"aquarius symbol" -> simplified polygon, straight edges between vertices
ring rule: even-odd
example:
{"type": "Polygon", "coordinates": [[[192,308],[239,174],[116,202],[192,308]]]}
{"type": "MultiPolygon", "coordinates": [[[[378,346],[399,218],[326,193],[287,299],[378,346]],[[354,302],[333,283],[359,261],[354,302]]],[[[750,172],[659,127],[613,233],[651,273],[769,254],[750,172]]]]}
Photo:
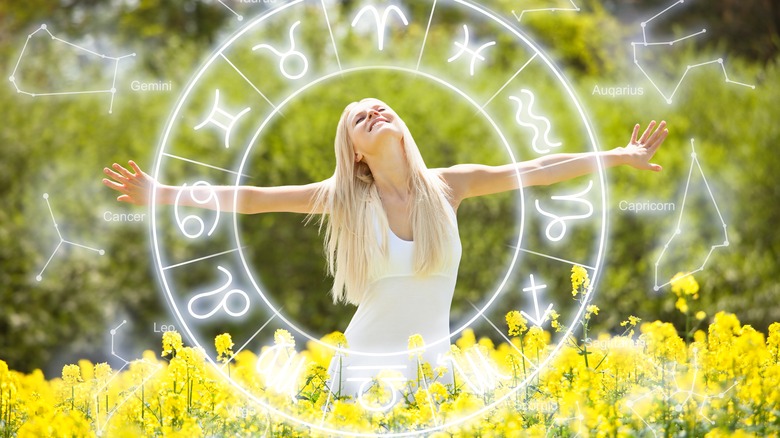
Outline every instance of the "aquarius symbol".
{"type": "Polygon", "coordinates": [[[303,77],[308,69],[308,61],[305,55],[299,51],[295,50],[294,29],[300,24],[300,20],[292,25],[289,30],[290,48],[287,52],[281,52],[267,44],[260,44],[253,47],[252,51],[265,48],[273,52],[276,56],[280,57],[279,66],[280,71],[286,78],[294,80],[303,77]],[[298,58],[302,63],[301,71],[297,74],[289,74],[285,68],[285,64],[291,57],[298,58]]]}
{"type": "Polygon", "coordinates": [[[533,113],[533,106],[535,99],[534,93],[526,89],[522,89],[521,94],[527,96],[529,101],[527,105],[524,105],[522,100],[514,95],[508,98],[518,103],[518,108],[516,114],[516,122],[522,126],[531,128],[534,133],[532,141],[532,147],[537,153],[544,154],[550,152],[550,148],[560,146],[562,142],[551,142],[548,137],[551,129],[551,125],[547,117],[539,116],[533,113]],[[545,149],[539,148],[538,144],[541,128],[540,124],[544,127],[543,138],[544,144],[549,147],[545,149]],[[525,114],[530,121],[526,122],[521,119],[521,114],[525,114]]]}
{"type": "Polygon", "coordinates": [[[552,200],[570,201],[586,205],[589,208],[587,213],[580,215],[560,216],[544,211],[540,206],[539,199],[535,200],[535,205],[538,212],[543,215],[553,219],[548,225],[545,231],[547,238],[554,242],[560,241],[564,237],[567,230],[566,221],[571,220],[589,218],[593,213],[594,209],[592,203],[587,200],[579,198],[589,192],[593,186],[593,181],[590,180],[586,189],[579,193],[570,195],[552,196],[552,200]],[[553,235],[552,230],[555,226],[559,227],[559,233],[553,235]]]}
{"type": "Polygon", "coordinates": [[[221,266],[216,266],[220,271],[227,275],[228,279],[225,285],[215,290],[198,294],[189,300],[188,305],[188,310],[191,315],[198,319],[208,319],[221,309],[230,316],[237,317],[244,315],[249,310],[250,304],[249,296],[243,291],[239,289],[232,289],[224,294],[219,304],[209,312],[205,314],[197,313],[192,309],[195,302],[203,298],[219,294],[228,288],[232,283],[232,276],[230,272],[221,266]],[[231,296],[236,294],[240,295],[243,299],[244,303],[243,309],[237,311],[231,310],[228,300],[231,296]]]}
{"type": "Polygon", "coordinates": [[[210,122],[222,129],[225,130],[225,148],[229,148],[229,140],[231,131],[240,118],[251,110],[249,106],[235,116],[220,108],[219,107],[219,89],[215,89],[216,93],[214,105],[211,112],[203,122],[193,128],[197,131],[202,128],[210,122]],[[220,116],[227,120],[226,124],[216,118],[216,116],[220,116]]]}
{"type": "Polygon", "coordinates": [[[365,6],[360,10],[353,20],[351,26],[354,28],[364,13],[371,12],[377,26],[378,48],[381,52],[384,47],[384,34],[387,22],[390,12],[395,12],[396,14],[401,20],[405,26],[408,26],[408,21],[401,9],[394,5],[392,5],[384,9],[381,20],[378,11],[375,6],[365,6]]]}
{"type": "Polygon", "coordinates": [[[464,24],[463,28],[465,35],[463,43],[456,42],[453,44],[461,50],[450,58],[448,60],[448,64],[459,58],[463,53],[467,52],[471,55],[470,68],[470,75],[474,76],[475,63],[478,59],[481,61],[485,61],[485,57],[480,54],[480,52],[491,46],[496,45],[495,40],[484,44],[475,50],[473,50],[468,47],[469,41],[469,33],[468,26],[464,24]]]}

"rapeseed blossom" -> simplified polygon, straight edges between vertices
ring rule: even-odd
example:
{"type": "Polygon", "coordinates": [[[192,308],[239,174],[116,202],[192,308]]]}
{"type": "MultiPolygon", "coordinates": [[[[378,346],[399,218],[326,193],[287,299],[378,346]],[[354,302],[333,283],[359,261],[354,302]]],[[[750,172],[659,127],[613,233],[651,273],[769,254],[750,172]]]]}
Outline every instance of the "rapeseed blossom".
{"type": "MultiPolygon", "coordinates": [[[[780,322],[771,325],[766,336],[727,312],[717,312],[706,327],[695,330],[689,343],[672,324],[656,321],[644,323],[633,314],[620,324],[628,334],[565,339],[554,358],[549,333],[539,326],[529,327],[517,310],[506,314],[509,341],[498,343],[465,329],[451,347],[445,364],[430,364],[418,357],[419,377],[413,382],[402,382],[399,370],[382,370],[369,382],[361,402],[329,387],[328,364],[335,353],[326,346],[347,346],[342,333],[332,333],[296,352],[293,337],[285,329],[274,332],[274,344],[292,355],[281,354],[283,375],[258,373],[258,353],[245,349],[233,357],[229,333],[215,337],[216,354],[231,357],[232,381],[280,412],[270,411],[243,395],[206,359],[204,350],[185,346],[177,332],[163,333],[163,360],[150,351],[116,372],[108,364],[83,361],[63,367],[62,378],[46,380],[40,371],[25,374],[10,370],[0,359],[0,435],[5,436],[190,436],[330,437],[310,425],[321,424],[334,430],[368,434],[397,434],[414,430],[434,437],[573,436],[779,436],[780,427],[780,322]],[[304,358],[298,374],[294,373],[297,358],[304,358]],[[289,420],[290,416],[307,421],[309,426],[289,420]],[[638,327],[639,337],[633,338],[633,327],[638,327]],[[464,417],[484,409],[478,416],[464,417]]],[[[693,297],[698,291],[691,280],[679,288],[680,296],[693,297]]],[[[425,346],[421,335],[410,337],[410,349],[425,346]]],[[[586,302],[585,313],[596,317],[600,309],[586,302]]],[[[574,278],[580,293],[586,276],[574,278]]],[[[560,318],[551,312],[549,322],[560,318]]]]}
{"type": "Polygon", "coordinates": [[[223,362],[227,362],[233,354],[232,349],[234,345],[232,341],[231,335],[228,333],[224,333],[219,335],[215,338],[215,347],[218,359],[223,362]]]}
{"type": "Polygon", "coordinates": [[[590,280],[584,267],[577,265],[573,265],[571,272],[572,296],[575,297],[582,291],[587,291],[590,284],[590,280]]]}
{"type": "Polygon", "coordinates": [[[507,313],[505,318],[508,326],[508,334],[511,336],[518,336],[524,333],[527,329],[527,322],[525,318],[521,315],[519,311],[514,310],[507,313]]]}

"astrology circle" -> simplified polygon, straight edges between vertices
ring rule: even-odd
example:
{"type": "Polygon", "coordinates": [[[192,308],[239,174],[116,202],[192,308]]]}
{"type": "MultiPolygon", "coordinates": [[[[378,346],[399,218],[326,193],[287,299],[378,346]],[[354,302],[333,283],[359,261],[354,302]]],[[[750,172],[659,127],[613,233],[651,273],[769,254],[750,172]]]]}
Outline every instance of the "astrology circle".
{"type": "MultiPolygon", "coordinates": [[[[302,328],[269,297],[246,251],[237,212],[238,191],[233,189],[233,206],[225,205],[216,192],[253,183],[253,167],[247,164],[276,120],[296,116],[285,111],[305,92],[325,86],[332,81],[379,71],[428,82],[466,103],[476,116],[499,137],[509,164],[563,152],[598,152],[598,145],[587,115],[564,75],[541,49],[519,29],[491,11],[463,0],[398,3],[381,6],[356,1],[354,5],[298,0],[276,7],[249,21],[205,60],[183,91],[164,129],[152,174],[157,180],[179,188],[171,205],[163,205],[153,192],[151,230],[154,260],[165,295],[183,331],[196,345],[204,347],[208,359],[229,379],[208,347],[215,332],[245,332],[247,323],[259,325],[253,336],[234,341],[259,353],[255,340],[271,319],[310,341],[335,349],[302,328]],[[356,39],[362,42],[359,50],[353,49],[356,39]]],[[[448,341],[461,332],[487,320],[490,310],[501,309],[505,312],[522,302],[522,312],[531,325],[549,326],[553,310],[563,315],[567,330],[560,336],[569,337],[584,313],[587,300],[574,305],[556,298],[552,292],[569,282],[572,264],[584,268],[595,285],[603,261],[606,231],[606,179],[600,162],[594,175],[548,188],[518,190],[517,236],[511,241],[511,263],[481,304],[444,339],[426,340],[428,345],[448,341]]],[[[360,432],[339,430],[326,423],[314,424],[231,379],[238,390],[278,416],[317,430],[344,435],[366,435],[360,432]]],[[[510,393],[475,412],[431,427],[428,431],[439,430],[478,416],[527,385],[561,349],[561,342],[510,393]]],[[[363,405],[367,412],[388,410],[396,400],[395,393],[389,404],[381,406],[363,405]]],[[[288,363],[291,370],[303,367],[300,361],[288,363]]],[[[517,170],[518,185],[527,177],[517,170]]],[[[350,354],[383,354],[344,350],[350,354]]],[[[258,364],[258,372],[268,371],[258,364]]]]}

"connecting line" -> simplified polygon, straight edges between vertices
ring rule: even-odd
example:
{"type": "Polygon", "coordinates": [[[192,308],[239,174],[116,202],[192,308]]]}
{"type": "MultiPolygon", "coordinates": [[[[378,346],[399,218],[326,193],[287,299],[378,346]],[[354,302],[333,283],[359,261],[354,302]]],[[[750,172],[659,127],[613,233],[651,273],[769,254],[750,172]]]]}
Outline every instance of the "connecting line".
{"type": "MultiPolygon", "coordinates": [[[[139,389],[143,388],[146,383],[158,372],[164,368],[161,364],[152,364],[144,359],[141,359],[134,362],[139,363],[143,363],[149,365],[154,365],[154,370],[143,378],[140,384],[127,393],[127,396],[118,403],[109,411],[107,413],[106,417],[101,425],[99,421],[99,414],[96,418],[96,423],[98,427],[98,434],[99,436],[103,434],[104,430],[108,423],[117,411],[133,397],[139,389]]],[[[106,387],[111,380],[121,372],[121,368],[112,377],[98,392],[99,394],[106,387]]],[[[95,403],[96,412],[98,412],[98,406],[99,402],[96,396],[95,403]]],[[[125,368],[129,363],[122,367],[125,368]]]]}
{"type": "MultiPolygon", "coordinates": [[[[546,431],[545,437],[549,436],[555,436],[554,434],[550,435],[550,433],[554,427],[558,425],[562,425],[569,421],[574,420],[579,421],[581,425],[584,420],[584,416],[581,412],[578,401],[577,403],[576,401],[577,415],[573,417],[560,418],[556,418],[554,422],[552,422],[546,431]]],[[[581,432],[579,432],[571,438],[575,438],[581,435],[581,432]]]]}
{"type": "Polygon", "coordinates": [[[522,19],[524,14],[534,12],[541,12],[545,11],[549,12],[568,11],[579,12],[580,8],[574,3],[574,0],[568,0],[572,7],[561,8],[563,7],[552,8],[548,8],[526,9],[521,11],[519,15],[513,10],[511,11],[514,16],[519,23],[522,19]]]}
{"type": "Polygon", "coordinates": [[[240,21],[242,21],[244,17],[228,6],[225,2],[221,0],[216,0],[233,14],[235,15],[237,20],[240,21]]]}
{"type": "Polygon", "coordinates": [[[118,57],[114,57],[98,53],[54,36],[48,29],[46,24],[44,24],[28,36],[22,49],[9,80],[14,86],[18,93],[27,95],[32,97],[70,95],[110,93],[111,97],[109,108],[109,115],[113,110],[114,97],[117,91],[116,84],[119,62],[124,59],[130,57],[135,57],[136,53],[126,55],[118,57]],[[111,89],[87,90],[64,92],[49,92],[37,93],[23,90],[18,86],[16,74],[27,47],[32,37],[41,31],[45,32],[54,41],[59,42],[96,57],[114,61],[113,76],[111,89]]]}
{"type": "Polygon", "coordinates": [[[48,193],[44,193],[43,197],[46,202],[54,227],[59,239],[59,241],[57,245],[40,272],[36,277],[37,282],[42,281],[42,276],[45,270],[48,266],[63,244],[71,245],[77,247],[82,248],[99,253],[100,255],[104,255],[105,251],[102,249],[98,249],[80,244],[64,239],[59,229],[48,199],[49,197],[48,193]]]}
{"type": "Polygon", "coordinates": [[[663,92],[644,68],[640,64],[637,52],[637,47],[664,46],[673,46],[674,44],[707,33],[705,29],[674,40],[668,41],[652,42],[648,40],[646,29],[648,24],[668,11],[678,5],[684,3],[684,0],[679,0],[647,20],[640,23],[642,31],[642,41],[636,42],[631,42],[633,53],[633,62],[642,73],[665,100],[670,105],[674,97],[688,73],[693,69],[716,63],[720,65],[726,83],[734,84],[755,89],[755,85],[746,84],[741,82],[734,81],[730,79],[725,68],[723,58],[721,58],[697,64],[688,65],[685,71],[670,94],[668,96],[663,92]]]}
{"type": "Polygon", "coordinates": [[[533,371],[539,370],[538,366],[529,358],[523,353],[523,351],[513,344],[509,338],[486,316],[481,311],[475,304],[470,301],[467,301],[480,315],[507,343],[510,346],[518,353],[527,361],[529,366],[535,370],[533,371]]]}
{"type": "Polygon", "coordinates": [[[117,332],[123,325],[127,323],[127,321],[123,320],[121,324],[115,328],[111,330],[110,329],[111,341],[111,354],[122,361],[124,363],[122,368],[123,368],[129,364],[129,361],[118,355],[115,351],[114,344],[115,346],[114,339],[117,332]]]}
{"type": "Polygon", "coordinates": [[[106,409],[105,414],[105,418],[101,425],[100,418],[100,397],[95,397],[95,421],[98,431],[98,435],[102,435],[105,428],[110,420],[120,407],[127,403],[134,394],[159,371],[163,368],[161,364],[154,364],[144,359],[139,359],[132,362],[125,359],[117,354],[114,347],[115,346],[114,339],[118,331],[127,321],[123,320],[118,326],[110,330],[111,338],[111,354],[123,362],[122,366],[97,390],[98,394],[102,393],[114,379],[118,377],[124,369],[129,367],[133,363],[143,363],[154,367],[153,371],[144,377],[140,384],[130,391],[127,396],[114,406],[110,410],[106,409]]]}
{"type": "Polygon", "coordinates": [[[693,372],[693,376],[690,387],[681,387],[677,380],[676,363],[670,363],[672,369],[668,369],[665,365],[660,366],[655,364],[652,365],[664,375],[670,375],[676,389],[665,396],[662,386],[658,386],[636,398],[629,400],[625,402],[626,406],[637,416],[656,437],[659,436],[657,432],[645,418],[634,408],[637,403],[644,399],[646,399],[656,393],[660,394],[663,401],[667,403],[675,397],[679,395],[687,396],[679,403],[675,403],[674,408],[675,412],[682,413],[685,405],[690,402],[696,403],[699,407],[696,413],[706,420],[711,424],[716,423],[704,414],[704,409],[711,400],[716,398],[723,399],[727,393],[737,385],[736,382],[716,395],[708,395],[695,392],[696,377],[699,371],[698,366],[698,349],[694,349],[693,372]],[[697,398],[702,400],[700,405],[697,401],[697,398]]]}
{"type": "Polygon", "coordinates": [[[660,285],[658,283],[658,267],[669,246],[676,237],[682,233],[681,225],[692,174],[695,166],[700,174],[716,212],[720,220],[723,230],[724,239],[722,244],[712,245],[701,266],[694,270],[678,278],[679,279],[692,275],[703,270],[715,249],[729,246],[727,227],[704,173],[696,154],[694,146],[694,140],[692,137],[691,142],[692,153],[691,154],[692,159],[687,179],[676,228],[668,240],[655,263],[655,267],[654,290],[656,291],[665,286],[671,284],[672,280],[660,285]]]}

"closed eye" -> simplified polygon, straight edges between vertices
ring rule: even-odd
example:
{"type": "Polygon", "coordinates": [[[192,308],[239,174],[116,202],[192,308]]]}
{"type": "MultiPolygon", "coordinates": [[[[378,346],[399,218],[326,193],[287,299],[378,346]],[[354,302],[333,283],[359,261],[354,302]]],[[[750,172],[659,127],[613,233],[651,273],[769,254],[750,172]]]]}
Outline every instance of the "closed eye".
{"type": "Polygon", "coordinates": [[[366,117],[362,116],[360,117],[356,120],[355,125],[356,125],[363,121],[365,118],[366,117]]]}

